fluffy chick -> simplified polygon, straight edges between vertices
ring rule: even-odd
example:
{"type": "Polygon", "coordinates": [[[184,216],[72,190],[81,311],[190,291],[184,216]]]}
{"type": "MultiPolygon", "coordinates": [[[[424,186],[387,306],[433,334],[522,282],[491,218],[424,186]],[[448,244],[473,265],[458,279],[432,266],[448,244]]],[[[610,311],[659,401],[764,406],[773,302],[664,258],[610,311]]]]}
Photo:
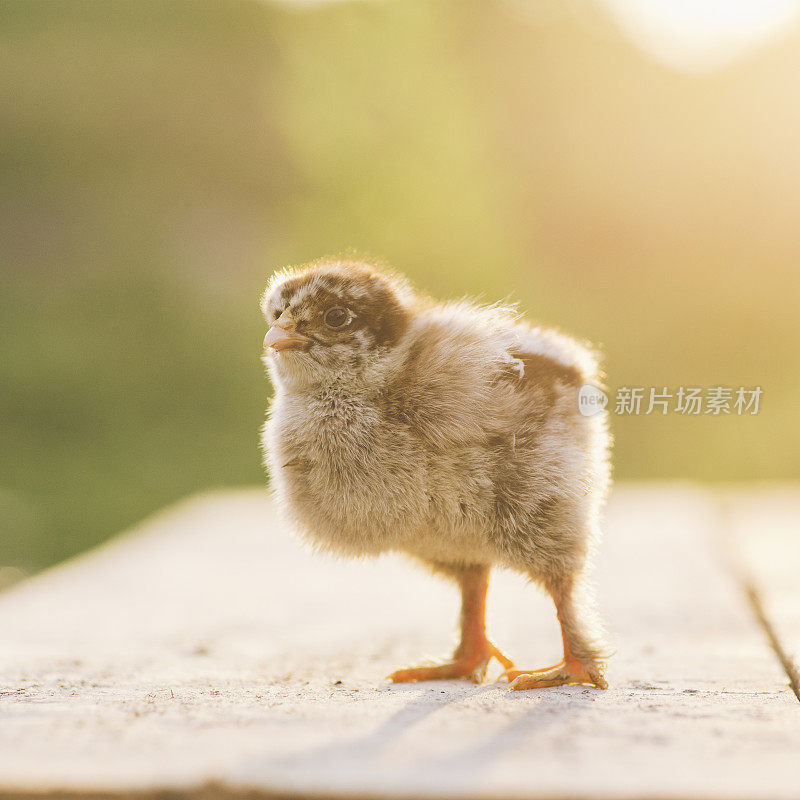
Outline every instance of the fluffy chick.
{"type": "Polygon", "coordinates": [[[609,442],[605,413],[585,417],[578,412],[577,393],[581,384],[598,382],[598,367],[592,352],[560,333],[526,324],[506,307],[479,307],[465,302],[440,304],[418,297],[405,280],[364,263],[327,260],[275,273],[263,297],[263,310],[270,327],[265,339],[265,359],[276,391],[262,438],[276,496],[296,528],[317,547],[357,557],[395,550],[409,554],[456,581],[462,593],[461,640],[450,662],[402,669],[389,676],[395,682],[463,677],[481,681],[491,658],[499,659],[514,689],[585,683],[603,688],[606,652],[586,584],[587,559],[598,537],[598,514],[609,485],[609,442]],[[484,619],[489,570],[497,563],[535,579],[553,597],[562,632],[564,655],[561,663],[545,669],[520,670],[487,638],[484,619]]]}

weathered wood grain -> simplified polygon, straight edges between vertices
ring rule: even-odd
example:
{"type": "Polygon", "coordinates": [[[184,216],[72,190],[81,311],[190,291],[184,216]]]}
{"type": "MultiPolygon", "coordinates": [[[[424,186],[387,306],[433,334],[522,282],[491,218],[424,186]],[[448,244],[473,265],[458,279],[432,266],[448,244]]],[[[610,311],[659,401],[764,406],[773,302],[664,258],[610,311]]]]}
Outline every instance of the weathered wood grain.
{"type": "MultiPolygon", "coordinates": [[[[391,686],[379,682],[390,670],[428,654],[443,655],[452,646],[457,600],[454,589],[396,557],[361,563],[341,563],[305,552],[288,536],[263,491],[227,492],[193,499],[148,522],[122,539],[0,595],[0,789],[104,788],[110,790],[198,786],[210,780],[273,791],[431,797],[797,798],[800,709],[739,588],[725,570],[708,533],[720,524],[717,500],[686,485],[617,489],[607,514],[606,539],[598,560],[599,596],[618,651],[607,674],[612,688],[605,692],[575,686],[512,694],[501,684],[434,683],[391,686]]],[[[504,573],[496,579],[490,599],[490,629],[498,644],[523,665],[544,666],[558,658],[558,633],[551,605],[536,589],[504,573]]]]}

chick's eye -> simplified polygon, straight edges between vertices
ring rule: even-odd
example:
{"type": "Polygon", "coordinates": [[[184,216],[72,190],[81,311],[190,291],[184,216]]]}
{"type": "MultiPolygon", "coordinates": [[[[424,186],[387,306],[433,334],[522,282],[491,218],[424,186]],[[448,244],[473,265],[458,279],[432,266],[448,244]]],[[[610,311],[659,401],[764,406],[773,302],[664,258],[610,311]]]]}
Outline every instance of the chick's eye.
{"type": "Polygon", "coordinates": [[[336,307],[327,311],[324,318],[325,324],[331,328],[342,328],[349,320],[349,315],[345,308],[336,307]]]}

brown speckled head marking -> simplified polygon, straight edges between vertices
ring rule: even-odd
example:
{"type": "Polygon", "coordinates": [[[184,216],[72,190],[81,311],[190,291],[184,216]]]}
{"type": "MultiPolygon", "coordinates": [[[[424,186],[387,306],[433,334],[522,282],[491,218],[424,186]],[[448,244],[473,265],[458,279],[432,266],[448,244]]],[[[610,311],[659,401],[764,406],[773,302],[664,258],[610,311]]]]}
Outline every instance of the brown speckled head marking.
{"type": "MultiPolygon", "coordinates": [[[[285,270],[274,274],[263,300],[263,311],[268,322],[273,325],[283,313],[292,321],[295,331],[310,342],[304,348],[277,353],[268,350],[265,354],[280,379],[299,385],[325,387],[346,382],[352,385],[359,375],[378,369],[406,333],[413,310],[414,297],[402,279],[378,271],[370,266],[352,262],[323,261],[300,268],[285,270]],[[334,326],[328,323],[328,314],[336,308],[345,312],[346,323],[334,326]]],[[[372,391],[366,384],[363,391],[372,391]]]]}
{"type": "Polygon", "coordinates": [[[298,330],[314,337],[318,344],[339,344],[348,342],[372,348],[390,348],[399,341],[408,324],[409,311],[401,302],[400,295],[405,286],[402,282],[360,263],[319,262],[289,273],[279,274],[278,279],[269,289],[265,302],[265,314],[270,322],[276,319],[283,311],[288,310],[297,323],[298,330]],[[333,330],[324,325],[324,314],[333,307],[343,307],[351,314],[350,322],[343,330],[333,330]]]}

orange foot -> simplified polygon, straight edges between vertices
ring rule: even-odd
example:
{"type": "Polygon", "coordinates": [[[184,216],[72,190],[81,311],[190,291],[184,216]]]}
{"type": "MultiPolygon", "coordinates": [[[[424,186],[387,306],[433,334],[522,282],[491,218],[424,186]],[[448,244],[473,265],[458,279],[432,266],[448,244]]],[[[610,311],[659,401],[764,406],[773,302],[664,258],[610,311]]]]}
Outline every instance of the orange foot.
{"type": "Polygon", "coordinates": [[[588,669],[579,661],[574,658],[569,658],[552,667],[539,670],[526,670],[508,669],[500,676],[510,682],[510,689],[517,690],[542,688],[565,685],[592,685],[600,689],[605,689],[609,686],[603,676],[597,671],[588,669]]]}
{"type": "Polygon", "coordinates": [[[472,647],[467,651],[462,652],[462,648],[457,649],[451,661],[436,665],[405,668],[395,671],[386,678],[396,683],[436,680],[465,678],[477,683],[481,683],[485,676],[488,665],[492,658],[496,658],[507,670],[513,668],[514,663],[489,641],[485,640],[478,646],[472,647]]]}

